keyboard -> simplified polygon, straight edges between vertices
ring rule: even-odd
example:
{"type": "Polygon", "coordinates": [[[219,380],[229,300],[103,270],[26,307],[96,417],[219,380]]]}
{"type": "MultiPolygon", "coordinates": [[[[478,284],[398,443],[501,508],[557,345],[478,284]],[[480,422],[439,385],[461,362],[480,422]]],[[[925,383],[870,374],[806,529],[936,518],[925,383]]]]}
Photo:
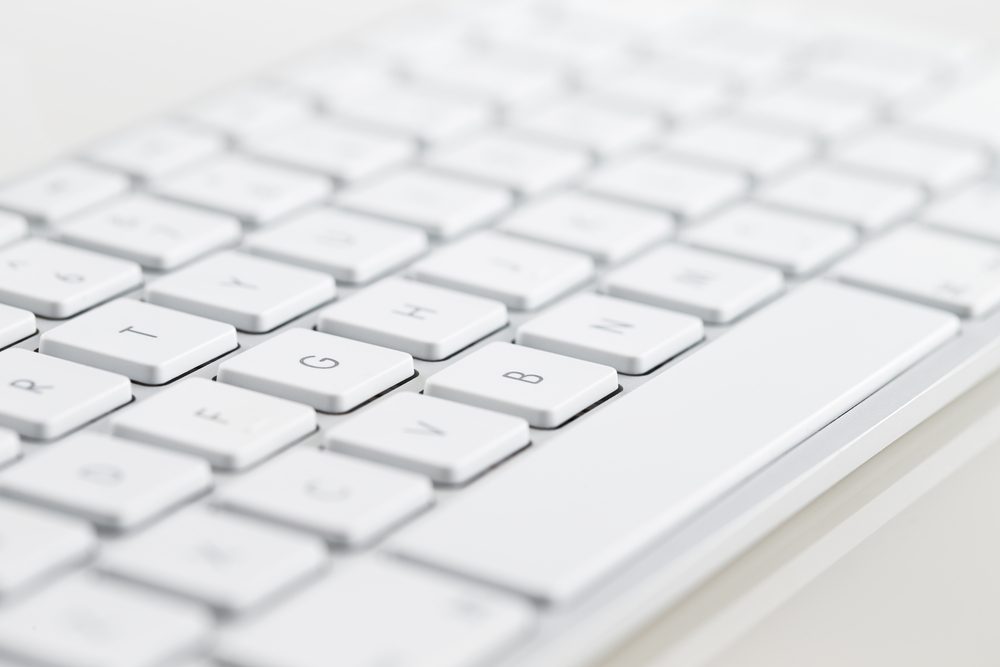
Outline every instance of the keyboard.
{"type": "Polygon", "coordinates": [[[985,54],[964,45],[866,34],[737,12],[637,17],[605,7],[534,0],[422,7],[124,130],[0,186],[0,667],[440,667],[587,664],[650,612],[672,602],[918,422],[1000,366],[1000,80],[985,54]]]}

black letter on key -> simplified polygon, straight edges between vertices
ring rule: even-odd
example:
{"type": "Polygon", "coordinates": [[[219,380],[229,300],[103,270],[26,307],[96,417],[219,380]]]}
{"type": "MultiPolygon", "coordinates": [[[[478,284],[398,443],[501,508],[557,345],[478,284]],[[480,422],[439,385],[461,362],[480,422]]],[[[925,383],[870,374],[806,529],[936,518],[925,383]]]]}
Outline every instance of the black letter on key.
{"type": "Polygon", "coordinates": [[[310,368],[323,369],[331,369],[339,366],[340,362],[334,359],[326,357],[317,358],[313,355],[308,355],[299,359],[299,363],[310,368]],[[308,360],[316,360],[313,362],[308,360]]]}
{"type": "Polygon", "coordinates": [[[431,314],[437,314],[436,310],[407,303],[403,305],[403,309],[396,309],[390,312],[404,316],[420,320],[425,320],[424,313],[431,314]]]}
{"type": "Polygon", "coordinates": [[[53,388],[52,386],[46,385],[38,385],[35,381],[28,379],[17,379],[9,383],[11,387],[25,390],[37,394],[41,394],[46,390],[53,388]]]}
{"type": "Polygon", "coordinates": [[[137,334],[143,336],[153,338],[158,338],[158,336],[153,334],[148,333],[133,329],[131,325],[117,332],[122,333],[129,332],[137,334]]]}
{"type": "Polygon", "coordinates": [[[517,371],[510,371],[503,374],[502,377],[506,378],[531,384],[537,384],[542,382],[544,378],[542,376],[535,374],[528,374],[517,371]]]}

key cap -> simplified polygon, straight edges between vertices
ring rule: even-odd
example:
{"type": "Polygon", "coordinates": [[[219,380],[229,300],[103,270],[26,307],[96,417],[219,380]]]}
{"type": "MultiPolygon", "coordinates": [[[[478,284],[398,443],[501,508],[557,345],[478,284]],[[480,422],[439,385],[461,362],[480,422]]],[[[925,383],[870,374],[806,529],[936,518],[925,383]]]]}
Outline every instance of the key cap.
{"type": "Polygon", "coordinates": [[[267,526],[241,517],[198,506],[179,513],[143,532],[113,543],[102,553],[98,566],[101,570],[129,580],[204,603],[223,613],[234,614],[261,604],[319,569],[327,559],[324,543],[313,538],[267,526]]]}
{"type": "Polygon", "coordinates": [[[805,69],[805,75],[808,80],[836,86],[853,88],[884,99],[907,97],[915,94],[933,83],[935,79],[945,74],[946,64],[928,53],[909,48],[896,48],[883,44],[876,44],[845,40],[839,40],[823,48],[810,59],[805,69]]]}
{"type": "Polygon", "coordinates": [[[169,198],[201,206],[235,216],[252,226],[262,226],[307,205],[320,201],[330,193],[330,184],[320,176],[268,164],[239,156],[228,156],[211,160],[154,183],[153,188],[156,192],[169,198]]]}
{"type": "Polygon", "coordinates": [[[971,82],[949,94],[931,97],[922,104],[914,106],[901,112],[902,119],[908,124],[934,131],[950,134],[979,142],[988,142],[994,149],[1000,146],[1000,128],[996,122],[997,113],[1000,108],[998,93],[1000,93],[1000,75],[995,74],[974,78],[971,82]]]}
{"type": "Polygon", "coordinates": [[[521,118],[514,119],[513,126],[525,133],[601,154],[612,154],[636,146],[654,135],[662,126],[655,115],[634,110],[628,110],[600,98],[572,97],[524,114],[521,118]]]}
{"type": "Polygon", "coordinates": [[[664,214],[577,192],[563,192],[523,206],[504,219],[499,229],[505,232],[588,254],[598,263],[616,263],[673,234],[674,224],[672,218],[664,214]]]}
{"type": "Polygon", "coordinates": [[[446,358],[503,327],[507,322],[507,311],[502,303],[400,278],[388,278],[319,312],[317,328],[321,331],[400,350],[417,358],[435,361],[446,358]]]}
{"type": "Polygon", "coordinates": [[[730,322],[779,295],[783,287],[782,273],[778,270],[685,247],[672,245],[659,247],[606,276],[601,288],[610,295],[692,314],[710,323],[719,324],[730,322]]]}
{"type": "Polygon", "coordinates": [[[979,317],[1000,305],[1000,249],[994,246],[928,229],[908,227],[873,241],[836,267],[835,272],[841,279],[853,284],[878,290],[948,310],[964,317],[979,317]]]}
{"type": "Polygon", "coordinates": [[[91,160],[107,167],[121,171],[142,179],[155,179],[208,158],[222,151],[224,142],[213,133],[165,120],[151,123],[125,131],[97,143],[86,151],[86,156],[91,160]]]}
{"type": "Polygon", "coordinates": [[[398,83],[399,78],[390,60],[379,54],[374,54],[369,50],[353,45],[347,48],[334,48],[310,55],[272,74],[280,83],[319,99],[326,107],[332,107],[344,99],[398,83]]]}
{"type": "Polygon", "coordinates": [[[0,428],[0,466],[5,465],[17,459],[21,454],[21,447],[19,438],[16,432],[5,428],[0,428]]]}
{"type": "Polygon", "coordinates": [[[0,493],[84,517],[101,527],[122,530],[134,527],[207,490],[212,484],[210,467],[199,459],[106,435],[87,432],[77,434],[0,473],[0,493]]]}
{"type": "Polygon", "coordinates": [[[206,640],[211,626],[211,618],[197,606],[163,597],[154,597],[132,587],[92,575],[81,575],[47,588],[20,604],[9,607],[0,613],[0,650],[16,659],[57,667],[131,667],[160,664],[193,650],[206,640]]]}
{"type": "Polygon", "coordinates": [[[297,448],[242,476],[216,493],[216,501],[224,507],[317,534],[331,542],[356,547],[367,544],[429,505],[433,498],[431,485],[425,477],[335,453],[309,448],[297,448]]]}
{"type": "Polygon", "coordinates": [[[320,411],[334,413],[346,412],[384,391],[409,379],[414,373],[412,358],[405,353],[306,329],[292,328],[222,363],[218,375],[219,381],[310,405],[320,411]]]}
{"type": "Polygon", "coordinates": [[[331,658],[340,667],[404,665],[408,667],[457,667],[482,663],[527,632],[534,617],[530,608],[519,600],[384,559],[354,563],[327,576],[308,590],[268,613],[233,628],[224,635],[215,653],[222,660],[237,667],[280,667],[291,664],[301,667],[328,667],[331,658]]]}
{"type": "Polygon", "coordinates": [[[45,439],[56,438],[129,402],[132,397],[130,383],[126,377],[37,353],[21,348],[10,348],[0,352],[0,425],[13,429],[25,437],[45,439]]]}
{"type": "Polygon", "coordinates": [[[66,568],[85,559],[97,547],[97,541],[92,530],[87,524],[68,519],[15,502],[1,500],[0,505],[0,599],[53,573],[66,568]]]}
{"type": "Polygon", "coordinates": [[[584,282],[592,275],[594,268],[592,261],[584,255],[504,236],[493,232],[482,232],[442,248],[427,258],[416,263],[411,269],[412,275],[420,280],[498,300],[513,309],[530,310],[541,306],[584,282]]]}
{"type": "Polygon", "coordinates": [[[771,124],[789,129],[809,132],[821,138],[833,139],[849,135],[876,121],[876,106],[868,96],[849,89],[815,85],[800,84],[794,86],[761,92],[747,98],[736,110],[737,117],[771,124]]]}
{"type": "Polygon", "coordinates": [[[924,202],[924,196],[919,188],[908,183],[871,174],[860,174],[830,165],[818,165],[795,173],[760,190],[756,196],[762,202],[800,212],[829,218],[853,225],[864,231],[878,230],[902,219],[924,202]]]}
{"type": "Polygon", "coordinates": [[[40,351],[45,354],[124,375],[137,382],[154,385],[163,384],[236,348],[238,343],[235,329],[229,325],[131,299],[120,299],[101,306],[83,315],[43,333],[40,339],[40,351]]]}
{"type": "Polygon", "coordinates": [[[28,234],[28,225],[25,219],[12,213],[0,211],[0,246],[2,246],[22,238],[28,234]]]}
{"type": "Polygon", "coordinates": [[[647,372],[702,340],[704,335],[702,322],[697,318],[602,295],[584,293],[568,299],[518,327],[516,337],[518,344],[613,367],[620,372],[633,375],[647,372]]]}
{"type": "Polygon", "coordinates": [[[494,341],[429,377],[425,385],[425,394],[510,414],[524,418],[533,426],[543,428],[556,428],[618,389],[618,379],[614,368],[536,349],[494,341]]]}
{"type": "Polygon", "coordinates": [[[59,229],[59,238],[69,243],[136,262],[145,267],[158,270],[173,269],[209,252],[236,243],[241,235],[240,223],[235,218],[142,195],[133,195],[93,212],[74,218],[59,229]]]}
{"type": "Polygon", "coordinates": [[[373,182],[346,190],[337,197],[338,205],[417,226],[436,238],[451,238],[486,223],[495,218],[511,206],[513,198],[509,192],[502,188],[455,178],[420,169],[399,171],[373,182]]]}
{"type": "Polygon", "coordinates": [[[256,136],[247,142],[247,150],[258,156],[292,166],[322,173],[342,181],[352,181],[367,177],[410,159],[416,150],[411,141],[389,134],[320,119],[295,124],[282,130],[256,136]]]}
{"type": "Polygon", "coordinates": [[[152,303],[229,323],[241,330],[255,333],[266,332],[333,298],[335,293],[335,282],[329,275],[237,252],[227,252],[209,257],[151,283],[145,291],[145,298],[152,303]]]}
{"type": "Polygon", "coordinates": [[[0,206],[41,222],[55,222],[124,193],[129,189],[129,181],[125,176],[103,169],[73,162],[60,162],[5,184],[0,190],[0,206]]]}
{"type": "Polygon", "coordinates": [[[492,133],[477,136],[452,146],[440,148],[428,154],[426,163],[434,168],[510,188],[525,194],[535,194],[568,182],[589,166],[590,161],[585,152],[535,141],[509,133],[492,133]]]}
{"type": "Polygon", "coordinates": [[[245,248],[251,253],[330,274],[338,281],[357,284],[363,284],[392,271],[409,262],[426,251],[428,244],[426,237],[422,232],[375,218],[326,207],[308,210],[271,229],[263,230],[247,238],[245,248]]]}
{"type": "Polygon", "coordinates": [[[936,227],[987,241],[1000,242],[1000,183],[985,181],[970,186],[948,197],[937,200],[929,205],[920,216],[922,220],[936,227]]]}
{"type": "Polygon", "coordinates": [[[484,54],[468,54],[460,59],[441,59],[436,62],[416,63],[414,79],[417,84],[463,94],[507,108],[523,108],[551,98],[561,92],[565,85],[564,75],[560,68],[543,63],[534,58],[484,54]]]}
{"type": "Polygon", "coordinates": [[[306,120],[311,114],[311,109],[305,100],[280,87],[261,83],[250,83],[236,88],[211,95],[182,110],[181,114],[184,119],[225,133],[238,139],[244,139],[257,134],[271,131],[306,120]]]}
{"type": "Polygon", "coordinates": [[[711,250],[771,265],[789,275],[798,276],[807,275],[815,272],[852,248],[857,242],[857,231],[833,222],[751,203],[729,209],[686,231],[683,238],[686,243],[711,250]]]}
{"type": "Polygon", "coordinates": [[[34,314],[28,311],[0,304],[0,347],[5,347],[31,336],[37,329],[34,314]]]}
{"type": "Polygon", "coordinates": [[[316,430],[316,417],[313,408],[203,378],[192,377],[162,392],[153,395],[112,417],[113,432],[120,437],[161,446],[200,456],[219,469],[240,470],[256,464],[316,430]]]}
{"type": "Polygon", "coordinates": [[[718,73],[695,67],[685,68],[656,63],[651,65],[629,66],[621,70],[608,72],[585,83],[585,88],[609,100],[641,111],[656,112],[674,119],[683,119],[709,113],[718,109],[727,103],[731,95],[729,78],[718,73]]]}
{"type": "Polygon", "coordinates": [[[614,161],[595,171],[584,183],[585,188],[597,194],[665,210],[686,219],[702,217],[727,204],[746,195],[749,188],[748,180],[736,171],[646,154],[639,154],[614,161]]]}
{"type": "Polygon", "coordinates": [[[608,577],[710,503],[855,405],[959,332],[958,320],[949,314],[829,282],[813,282],[798,289],[646,383],[608,403],[528,457],[517,459],[389,541],[389,548],[410,558],[557,604],[565,604],[608,577]]]}

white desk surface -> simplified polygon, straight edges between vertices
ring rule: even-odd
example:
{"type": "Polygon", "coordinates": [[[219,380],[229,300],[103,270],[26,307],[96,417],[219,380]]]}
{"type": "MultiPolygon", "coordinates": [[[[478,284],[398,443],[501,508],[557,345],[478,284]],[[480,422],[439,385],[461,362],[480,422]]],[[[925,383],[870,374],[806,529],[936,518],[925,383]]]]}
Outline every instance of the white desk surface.
{"type": "MultiPolygon", "coordinates": [[[[1000,659],[1000,567],[1000,531],[996,520],[1000,507],[1000,378],[997,374],[899,441],[807,508],[612,655],[595,657],[595,667],[644,667],[705,664],[715,667],[873,665],[995,665],[1000,659]]],[[[257,70],[405,4],[408,0],[283,0],[279,2],[244,0],[0,0],[0,178],[31,167],[96,137],[257,70]]],[[[993,0],[838,0],[837,4],[952,32],[967,30],[988,36],[1000,22],[1000,5],[993,0]]],[[[819,1],[795,4],[806,11],[835,3],[819,1]]]]}

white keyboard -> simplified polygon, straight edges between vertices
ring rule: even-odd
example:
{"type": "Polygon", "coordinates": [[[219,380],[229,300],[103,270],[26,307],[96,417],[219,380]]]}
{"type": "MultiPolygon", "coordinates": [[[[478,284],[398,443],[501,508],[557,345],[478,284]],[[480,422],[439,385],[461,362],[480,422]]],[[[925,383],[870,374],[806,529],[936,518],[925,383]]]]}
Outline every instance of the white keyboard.
{"type": "Polygon", "coordinates": [[[0,665],[26,667],[450,667],[546,663],[539,648],[571,640],[576,623],[658,571],[663,605],[1000,362],[1000,80],[977,54],[931,42],[885,40],[735,15],[634,18],[540,1],[428,7],[125,131],[0,186],[0,665]]]}

